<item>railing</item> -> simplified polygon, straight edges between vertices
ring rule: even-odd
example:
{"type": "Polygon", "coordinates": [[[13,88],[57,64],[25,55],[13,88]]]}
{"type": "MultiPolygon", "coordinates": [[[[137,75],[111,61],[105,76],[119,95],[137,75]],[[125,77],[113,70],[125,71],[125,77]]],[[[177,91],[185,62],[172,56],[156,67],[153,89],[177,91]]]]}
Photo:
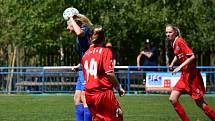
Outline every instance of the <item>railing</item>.
{"type": "MultiPolygon", "coordinates": [[[[71,66],[61,66],[59,67],[0,67],[0,92],[5,93],[74,93],[75,89],[76,81],[78,76],[77,72],[72,72],[71,66]]],[[[150,92],[159,93],[165,93],[171,91],[171,86],[169,82],[165,75],[171,75],[166,66],[141,66],[139,70],[137,66],[116,66],[115,71],[116,75],[126,92],[130,94],[135,93],[152,93],[150,92]]],[[[215,93],[215,66],[202,66],[198,67],[202,74],[206,85],[207,93],[215,93]]],[[[174,80],[172,76],[167,77],[170,78],[174,80]]],[[[172,83],[176,83],[173,80],[172,83]]]]}
{"type": "Polygon", "coordinates": [[[12,67],[0,67],[1,72],[0,73],[0,91],[3,92],[11,93],[16,92],[39,93],[50,93],[65,92],[65,93],[69,92],[73,92],[75,87],[77,77],[77,73],[73,72],[72,73],[71,67],[65,67],[67,66],[63,67],[12,67]]]}

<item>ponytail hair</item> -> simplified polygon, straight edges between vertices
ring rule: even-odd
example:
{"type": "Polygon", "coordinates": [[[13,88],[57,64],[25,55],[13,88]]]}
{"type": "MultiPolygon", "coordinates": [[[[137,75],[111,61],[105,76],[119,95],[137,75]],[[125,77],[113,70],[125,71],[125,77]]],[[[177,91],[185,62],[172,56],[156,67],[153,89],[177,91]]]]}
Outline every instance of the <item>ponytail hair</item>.
{"type": "Polygon", "coordinates": [[[81,14],[76,14],[74,17],[74,19],[78,25],[87,24],[88,26],[92,26],[93,24],[91,22],[85,15],[81,14]]]}

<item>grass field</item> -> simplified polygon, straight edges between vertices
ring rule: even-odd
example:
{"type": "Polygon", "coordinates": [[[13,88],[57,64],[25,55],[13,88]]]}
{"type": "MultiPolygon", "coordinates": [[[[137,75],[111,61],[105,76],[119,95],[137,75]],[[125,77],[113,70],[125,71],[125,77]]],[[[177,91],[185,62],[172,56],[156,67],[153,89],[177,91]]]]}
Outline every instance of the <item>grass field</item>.
{"type": "MultiPolygon", "coordinates": [[[[75,121],[74,109],[73,96],[0,96],[0,121],[75,121]]],[[[148,96],[142,95],[140,96],[127,96],[120,98],[118,98],[122,107],[124,111],[124,121],[181,121],[177,115],[170,104],[168,100],[168,96],[148,96]]],[[[192,121],[210,121],[198,107],[194,103],[189,96],[182,96],[181,101],[185,108],[191,120],[192,121]]],[[[209,96],[204,97],[208,103],[215,109],[215,97],[209,96]]]]}

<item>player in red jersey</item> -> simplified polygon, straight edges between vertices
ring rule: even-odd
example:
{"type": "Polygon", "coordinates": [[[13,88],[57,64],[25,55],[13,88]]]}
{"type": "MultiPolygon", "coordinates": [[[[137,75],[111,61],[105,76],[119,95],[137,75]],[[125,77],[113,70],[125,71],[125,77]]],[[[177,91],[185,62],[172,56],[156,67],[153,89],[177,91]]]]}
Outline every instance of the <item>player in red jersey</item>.
{"type": "Polygon", "coordinates": [[[82,59],[84,78],[86,82],[85,89],[85,93],[87,104],[92,115],[94,121],[123,121],[122,110],[115,96],[113,89],[114,88],[118,91],[120,96],[124,96],[125,92],[124,90],[119,83],[115,76],[114,71],[114,67],[112,62],[113,56],[112,58],[112,53],[110,49],[102,47],[101,45],[104,41],[105,40],[104,31],[102,27],[95,27],[93,30],[91,37],[91,41],[92,43],[90,47],[85,53],[82,59]]]}
{"type": "Polygon", "coordinates": [[[213,121],[215,121],[215,113],[211,107],[206,103],[203,97],[206,91],[204,85],[202,77],[199,71],[196,67],[195,60],[195,56],[193,52],[182,37],[180,36],[180,32],[178,28],[173,25],[170,24],[166,25],[166,35],[171,44],[175,56],[170,65],[169,66],[170,69],[172,69],[174,75],[177,72],[181,71],[181,76],[179,80],[173,89],[169,98],[169,99],[173,106],[175,110],[183,121],[189,121],[189,119],[183,108],[183,107],[179,102],[179,98],[182,93],[186,93],[190,95],[195,101],[198,107],[200,107],[209,118],[213,121]],[[177,68],[174,69],[172,68],[174,64],[177,60],[181,63],[180,64],[177,68]]]}

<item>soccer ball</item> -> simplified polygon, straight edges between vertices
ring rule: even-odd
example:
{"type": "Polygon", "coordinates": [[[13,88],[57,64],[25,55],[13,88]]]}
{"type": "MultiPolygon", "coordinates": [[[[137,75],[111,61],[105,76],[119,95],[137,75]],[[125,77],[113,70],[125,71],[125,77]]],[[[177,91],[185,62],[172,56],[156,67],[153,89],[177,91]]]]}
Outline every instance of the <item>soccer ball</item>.
{"type": "Polygon", "coordinates": [[[79,12],[76,8],[72,7],[65,9],[63,13],[63,16],[64,20],[67,20],[65,21],[69,20],[70,17],[75,14],[78,14],[79,12]]]}

